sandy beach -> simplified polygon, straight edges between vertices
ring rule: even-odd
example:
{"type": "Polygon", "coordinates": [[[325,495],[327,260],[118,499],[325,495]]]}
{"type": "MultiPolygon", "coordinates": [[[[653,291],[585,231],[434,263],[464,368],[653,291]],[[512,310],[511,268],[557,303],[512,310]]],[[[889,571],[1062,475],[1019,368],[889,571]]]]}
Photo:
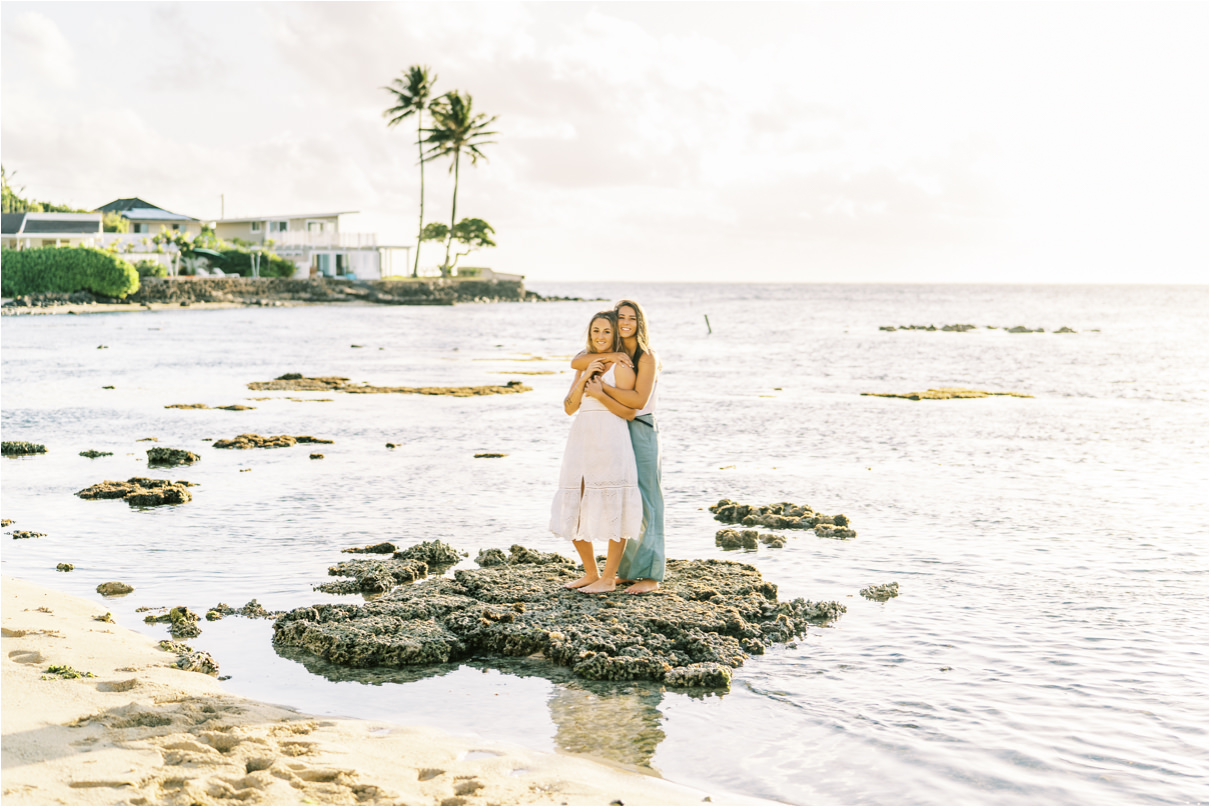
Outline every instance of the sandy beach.
{"type": "Polygon", "coordinates": [[[7,805],[290,804],[549,805],[571,804],[684,805],[727,801],[650,776],[572,756],[547,753],[471,737],[454,736],[433,728],[311,716],[292,709],[231,696],[213,676],[171,668],[175,657],[138,632],[96,619],[105,609],[88,601],[5,575],[2,582],[3,669],[2,694],[3,803],[7,805]],[[47,672],[51,666],[66,666],[93,676],[63,680],[47,672]]]}

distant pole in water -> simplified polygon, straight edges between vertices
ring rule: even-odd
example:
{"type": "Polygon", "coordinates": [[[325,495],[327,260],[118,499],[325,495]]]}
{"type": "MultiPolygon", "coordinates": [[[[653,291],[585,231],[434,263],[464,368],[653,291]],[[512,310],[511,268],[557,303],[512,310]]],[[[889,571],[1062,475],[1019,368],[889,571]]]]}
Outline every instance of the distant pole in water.
{"type": "Polygon", "coordinates": [[[704,319],[708,328],[708,335],[713,333],[710,324],[708,315],[704,314],[704,319]]]}

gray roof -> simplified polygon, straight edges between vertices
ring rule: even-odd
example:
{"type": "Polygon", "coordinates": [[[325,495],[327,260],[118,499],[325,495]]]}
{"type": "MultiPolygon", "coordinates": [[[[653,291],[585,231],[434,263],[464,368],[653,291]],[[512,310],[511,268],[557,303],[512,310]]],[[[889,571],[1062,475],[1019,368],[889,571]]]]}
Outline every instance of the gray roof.
{"type": "Polygon", "coordinates": [[[181,214],[173,213],[136,197],[119,199],[113,201],[96,209],[99,213],[118,212],[127,220],[172,221],[198,221],[197,219],[181,214]]]}
{"type": "Polygon", "coordinates": [[[102,233],[102,216],[98,213],[85,214],[41,213],[27,213],[2,214],[2,231],[4,235],[96,235],[102,233]]]}
{"type": "Polygon", "coordinates": [[[275,220],[275,221],[295,219],[318,219],[350,214],[356,214],[361,211],[337,211],[335,212],[300,214],[281,214],[235,217],[230,217],[216,220],[216,223],[234,223],[275,220]]]}

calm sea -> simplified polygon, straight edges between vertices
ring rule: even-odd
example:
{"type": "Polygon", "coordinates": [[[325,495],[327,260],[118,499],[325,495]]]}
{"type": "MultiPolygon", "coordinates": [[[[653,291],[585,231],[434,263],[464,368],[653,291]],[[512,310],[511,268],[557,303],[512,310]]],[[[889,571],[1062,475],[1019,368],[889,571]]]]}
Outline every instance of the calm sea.
{"type": "MultiPolygon", "coordinates": [[[[274,653],[269,622],[232,617],[209,625],[192,645],[213,652],[235,693],[322,713],[420,724],[653,768],[669,779],[724,793],[801,804],[1040,804],[1207,803],[1208,795],[1208,297],[1207,287],[534,284],[541,294],[636,298],[646,305],[663,370],[660,393],[669,557],[726,557],[755,564],[785,597],[840,600],[849,610],[837,623],[745,663],[727,694],[685,694],[643,685],[593,685],[533,660],[488,660],[409,671],[351,671],[274,653]],[[787,500],[850,516],[858,538],[841,542],[795,534],[783,549],[716,550],[709,506],[723,496],[754,505],[787,500]],[[925,402],[862,396],[861,392],[908,392],[942,385],[1027,393],[1035,397],[925,402]],[[881,325],[972,323],[972,332],[879,331],[881,325]],[[883,604],[858,597],[861,587],[895,581],[902,594],[883,604]],[[1047,333],[1011,334],[988,326],[1044,328],[1047,333]]],[[[45,538],[3,542],[3,572],[98,600],[96,584],[121,579],[137,591],[103,604],[121,623],[160,638],[163,628],[143,626],[135,607],[259,602],[279,610],[338,598],[312,592],[345,546],[440,539],[468,552],[514,544],[572,553],[544,530],[570,420],[561,411],[567,365],[598,302],[415,307],[322,307],[7,318],[1,320],[4,439],[47,443],[48,455],[2,461],[3,516],[45,538]],[[98,481],[147,474],[145,437],[202,455],[197,465],[164,475],[200,483],[188,505],[139,511],[117,501],[83,501],[72,493],[98,481]],[[476,398],[251,392],[245,384],[290,372],[341,376],[381,385],[464,385],[523,380],[534,392],[476,398]],[[244,432],[315,435],[336,440],[331,446],[251,451],[216,451],[209,443],[244,432]],[[255,405],[246,412],[165,409],[166,404],[255,405]],[[88,448],[115,453],[94,461],[77,455],[88,448]]]]}

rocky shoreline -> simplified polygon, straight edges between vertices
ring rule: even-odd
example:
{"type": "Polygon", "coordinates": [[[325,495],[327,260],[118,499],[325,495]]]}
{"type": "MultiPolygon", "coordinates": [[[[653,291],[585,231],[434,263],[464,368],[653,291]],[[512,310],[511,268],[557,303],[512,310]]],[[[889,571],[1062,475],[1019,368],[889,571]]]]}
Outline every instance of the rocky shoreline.
{"type": "Polygon", "coordinates": [[[309,278],[179,277],[175,278],[141,278],[139,290],[121,300],[85,291],[70,293],[48,292],[17,297],[7,301],[0,308],[0,314],[9,315],[63,311],[70,313],[130,310],[171,306],[190,307],[269,306],[352,303],[392,305],[452,305],[464,303],[581,301],[581,298],[547,297],[526,289],[522,281],[443,278],[368,281],[327,278],[309,278]]]}

